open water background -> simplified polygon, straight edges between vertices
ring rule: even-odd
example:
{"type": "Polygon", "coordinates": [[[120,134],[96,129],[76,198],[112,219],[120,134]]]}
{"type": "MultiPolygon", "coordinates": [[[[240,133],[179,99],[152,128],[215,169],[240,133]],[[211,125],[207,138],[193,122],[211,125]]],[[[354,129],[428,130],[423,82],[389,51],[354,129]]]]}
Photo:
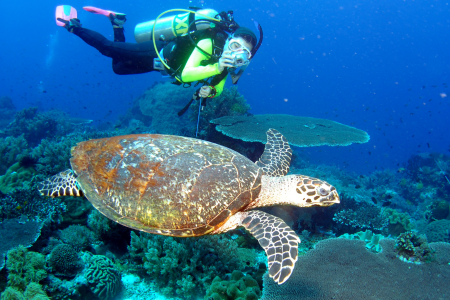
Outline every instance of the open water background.
{"type": "Polygon", "coordinates": [[[202,4],[219,10],[234,10],[235,18],[240,25],[254,28],[252,20],[257,20],[264,29],[264,42],[246,75],[239,81],[239,90],[251,105],[253,114],[280,113],[330,119],[367,131],[371,137],[370,143],[345,147],[304,148],[313,163],[335,164],[360,173],[386,168],[397,168],[413,154],[420,152],[440,152],[449,154],[450,140],[448,132],[450,109],[449,46],[450,4],[445,1],[387,1],[322,0],[308,1],[256,1],[242,0],[193,2],[185,1],[132,1],[104,0],[86,1],[74,0],[69,3],[47,1],[10,1],[2,3],[2,29],[0,96],[10,96],[18,109],[39,105],[42,110],[60,109],[75,117],[113,122],[130,107],[133,100],[155,81],[160,80],[159,73],[127,76],[118,76],[112,72],[110,59],[103,56],[74,35],[55,25],[54,10],[56,5],[69,4],[77,8],[83,26],[98,31],[112,39],[111,25],[105,17],[85,12],[83,6],[94,6],[126,13],[128,20],[125,27],[127,41],[134,42],[133,31],[137,23],[153,19],[164,10],[202,4]]]}

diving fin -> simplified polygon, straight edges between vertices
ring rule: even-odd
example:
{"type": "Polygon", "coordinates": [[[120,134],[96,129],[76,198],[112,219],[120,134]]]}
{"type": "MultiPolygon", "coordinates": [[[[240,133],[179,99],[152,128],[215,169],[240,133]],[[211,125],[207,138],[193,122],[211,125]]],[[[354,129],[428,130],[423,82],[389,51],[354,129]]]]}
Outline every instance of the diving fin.
{"type": "Polygon", "coordinates": [[[61,5],[56,7],[55,17],[56,23],[59,26],[63,27],[67,24],[63,22],[58,20],[59,19],[65,20],[66,21],[70,21],[70,19],[78,18],[77,17],[77,12],[75,8],[69,5],[61,5]]]}
{"type": "Polygon", "coordinates": [[[112,13],[113,17],[120,16],[122,15],[125,16],[125,14],[111,11],[106,10],[90,6],[87,6],[83,7],[83,9],[89,12],[96,14],[100,14],[105,16],[109,18],[112,13]]]}

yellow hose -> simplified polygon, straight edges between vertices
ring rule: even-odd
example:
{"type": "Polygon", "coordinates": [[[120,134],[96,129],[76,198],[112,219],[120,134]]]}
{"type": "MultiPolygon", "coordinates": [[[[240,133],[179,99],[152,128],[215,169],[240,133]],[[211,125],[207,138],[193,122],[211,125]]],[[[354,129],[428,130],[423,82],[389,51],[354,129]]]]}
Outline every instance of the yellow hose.
{"type": "MultiPolygon", "coordinates": [[[[164,12],[159,15],[155,20],[153,25],[152,34],[152,38],[155,50],[158,57],[165,67],[169,70],[171,69],[165,62],[161,57],[157,48],[155,38],[155,30],[157,22],[160,18],[162,16],[166,14],[166,13],[175,12],[184,12],[193,13],[201,16],[207,19],[208,19],[219,22],[221,21],[219,20],[199,13],[191,10],[185,9],[172,9],[164,12]]],[[[179,80],[178,77],[177,80],[179,80]]]]}

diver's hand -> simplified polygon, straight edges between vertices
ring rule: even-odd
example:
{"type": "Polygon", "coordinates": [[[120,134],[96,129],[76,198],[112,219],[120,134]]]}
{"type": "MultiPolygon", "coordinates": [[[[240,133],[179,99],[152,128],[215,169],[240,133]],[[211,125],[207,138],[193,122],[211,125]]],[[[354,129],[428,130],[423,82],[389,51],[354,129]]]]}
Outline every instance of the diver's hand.
{"type": "Polygon", "coordinates": [[[232,68],[234,67],[233,63],[233,59],[231,53],[231,51],[224,51],[222,55],[219,60],[219,64],[218,68],[220,73],[221,73],[225,70],[224,69],[229,67],[232,68]]]}
{"type": "Polygon", "coordinates": [[[200,89],[199,94],[199,96],[202,98],[206,98],[210,95],[211,91],[211,88],[208,86],[204,86],[200,89]]]}

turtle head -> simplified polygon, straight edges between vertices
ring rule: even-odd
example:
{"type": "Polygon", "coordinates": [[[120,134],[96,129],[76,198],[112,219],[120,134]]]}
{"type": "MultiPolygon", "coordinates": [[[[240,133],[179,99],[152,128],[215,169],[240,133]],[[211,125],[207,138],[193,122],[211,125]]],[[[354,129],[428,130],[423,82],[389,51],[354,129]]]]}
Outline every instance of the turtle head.
{"type": "Polygon", "coordinates": [[[295,191],[297,195],[294,197],[296,202],[294,205],[303,207],[316,206],[330,206],[336,203],[340,203],[340,199],[335,187],[324,181],[319,179],[302,175],[292,175],[296,183],[295,191]]]}
{"type": "Polygon", "coordinates": [[[322,180],[302,175],[290,175],[278,177],[274,177],[263,175],[261,182],[261,192],[255,202],[248,206],[248,209],[267,206],[282,205],[291,205],[299,207],[322,206],[330,206],[336,203],[340,203],[340,199],[335,187],[322,180]]]}

